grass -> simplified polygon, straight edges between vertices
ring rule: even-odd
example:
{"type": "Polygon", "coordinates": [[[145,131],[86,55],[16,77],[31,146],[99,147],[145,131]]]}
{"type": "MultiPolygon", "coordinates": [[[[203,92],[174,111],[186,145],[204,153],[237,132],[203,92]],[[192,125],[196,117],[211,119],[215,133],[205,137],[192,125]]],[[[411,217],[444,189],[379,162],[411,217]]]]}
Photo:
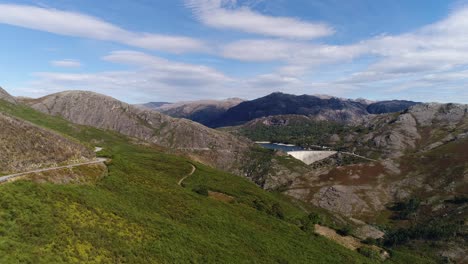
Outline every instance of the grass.
{"type": "Polygon", "coordinates": [[[0,110],[53,130],[90,146],[98,145],[104,149],[98,154],[112,159],[109,165],[109,174],[94,185],[60,185],[48,183],[40,184],[29,181],[18,181],[0,186],[0,263],[372,263],[373,261],[328,240],[301,230],[294,220],[306,214],[282,195],[266,192],[244,178],[219,171],[197,163],[197,171],[184,182],[185,187],[178,186],[177,181],[191,171],[190,161],[184,158],[167,154],[155,147],[132,144],[130,139],[116,133],[71,124],[60,118],[47,116],[24,106],[15,106],[0,101],[0,110]],[[195,186],[201,186],[236,197],[235,202],[227,203],[215,200],[192,191],[195,186]],[[254,205],[263,202],[269,210],[260,210],[254,205]],[[283,216],[270,214],[274,210],[282,212],[283,216]]]}

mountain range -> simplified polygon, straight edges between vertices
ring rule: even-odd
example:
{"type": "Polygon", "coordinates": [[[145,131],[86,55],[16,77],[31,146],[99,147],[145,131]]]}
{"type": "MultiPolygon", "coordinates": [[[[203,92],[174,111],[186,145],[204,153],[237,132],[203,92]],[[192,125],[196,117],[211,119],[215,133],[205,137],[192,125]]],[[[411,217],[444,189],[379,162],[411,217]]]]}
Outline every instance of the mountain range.
{"type": "Polygon", "coordinates": [[[174,117],[190,119],[210,127],[219,127],[240,125],[257,118],[279,115],[290,115],[292,114],[310,116],[318,120],[323,120],[340,122],[345,123],[354,123],[359,121],[361,117],[370,114],[380,114],[394,112],[398,112],[418,103],[416,102],[400,100],[373,102],[366,100],[355,100],[326,96],[303,95],[299,96],[281,93],[274,93],[248,102],[240,99],[230,99],[222,101],[218,101],[212,100],[208,101],[188,102],[183,102],[154,107],[149,102],[146,106],[160,112],[174,117]]]}

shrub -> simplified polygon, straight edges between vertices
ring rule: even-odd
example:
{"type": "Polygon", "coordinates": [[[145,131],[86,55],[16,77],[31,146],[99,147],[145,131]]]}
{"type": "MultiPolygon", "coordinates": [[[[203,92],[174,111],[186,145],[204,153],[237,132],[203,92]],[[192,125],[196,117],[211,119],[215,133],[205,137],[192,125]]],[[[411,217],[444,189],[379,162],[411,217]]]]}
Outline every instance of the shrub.
{"type": "Polygon", "coordinates": [[[208,189],[204,186],[198,186],[192,189],[195,193],[205,196],[208,196],[208,189]]]}
{"type": "Polygon", "coordinates": [[[279,203],[276,203],[272,205],[270,212],[271,215],[280,219],[284,219],[285,217],[285,215],[282,208],[281,207],[279,203]]]}
{"type": "Polygon", "coordinates": [[[321,218],[319,214],[313,212],[308,215],[308,219],[311,223],[315,224],[319,224],[321,222],[321,218]]]}
{"type": "Polygon", "coordinates": [[[381,260],[380,253],[379,251],[371,247],[367,246],[363,246],[363,247],[358,248],[358,252],[363,255],[371,259],[376,260],[381,260]]]}
{"type": "Polygon", "coordinates": [[[367,238],[363,240],[362,239],[362,243],[369,245],[377,245],[378,243],[378,241],[376,239],[369,237],[367,238]]]}
{"type": "Polygon", "coordinates": [[[352,232],[353,231],[351,226],[349,225],[347,225],[337,230],[337,233],[342,236],[347,236],[351,234],[352,232]]]}
{"type": "Polygon", "coordinates": [[[409,201],[395,203],[390,209],[395,212],[395,213],[392,218],[398,220],[405,220],[412,219],[416,214],[419,208],[420,204],[420,200],[413,198],[412,198],[408,200],[409,201]]]}
{"type": "Polygon", "coordinates": [[[261,211],[267,211],[267,205],[263,200],[259,200],[257,199],[253,201],[253,206],[256,210],[261,211]]]}

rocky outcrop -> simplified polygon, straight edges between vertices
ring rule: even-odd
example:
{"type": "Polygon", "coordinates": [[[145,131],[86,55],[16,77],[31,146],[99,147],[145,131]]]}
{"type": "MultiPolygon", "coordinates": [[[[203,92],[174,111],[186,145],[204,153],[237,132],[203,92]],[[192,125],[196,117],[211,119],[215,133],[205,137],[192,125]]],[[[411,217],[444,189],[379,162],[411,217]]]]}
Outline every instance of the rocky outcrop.
{"type": "Polygon", "coordinates": [[[321,161],[307,174],[292,181],[287,193],[295,197],[334,212],[350,216],[371,217],[374,213],[385,209],[387,204],[408,199],[416,195],[420,198],[425,197],[448,197],[461,194],[468,186],[466,179],[468,168],[468,106],[457,104],[438,104],[433,103],[416,105],[403,112],[385,115],[371,116],[364,122],[362,127],[347,134],[330,135],[330,143],[338,142],[364,156],[370,157],[379,153],[379,162],[344,165],[335,168],[336,163],[321,161]]]}
{"type": "Polygon", "coordinates": [[[16,104],[18,102],[16,102],[15,98],[8,93],[1,87],[0,88],[0,100],[4,100],[10,103],[16,104]]]}

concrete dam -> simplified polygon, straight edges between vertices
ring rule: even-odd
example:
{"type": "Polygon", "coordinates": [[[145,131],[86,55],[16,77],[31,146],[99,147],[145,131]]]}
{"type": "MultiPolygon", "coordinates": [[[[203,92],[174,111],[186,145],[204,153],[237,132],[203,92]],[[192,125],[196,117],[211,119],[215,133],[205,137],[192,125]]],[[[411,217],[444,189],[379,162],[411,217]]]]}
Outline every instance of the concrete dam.
{"type": "Polygon", "coordinates": [[[297,159],[300,160],[306,164],[309,165],[313,163],[324,159],[336,154],[338,152],[334,151],[289,151],[288,154],[297,159]]]}

